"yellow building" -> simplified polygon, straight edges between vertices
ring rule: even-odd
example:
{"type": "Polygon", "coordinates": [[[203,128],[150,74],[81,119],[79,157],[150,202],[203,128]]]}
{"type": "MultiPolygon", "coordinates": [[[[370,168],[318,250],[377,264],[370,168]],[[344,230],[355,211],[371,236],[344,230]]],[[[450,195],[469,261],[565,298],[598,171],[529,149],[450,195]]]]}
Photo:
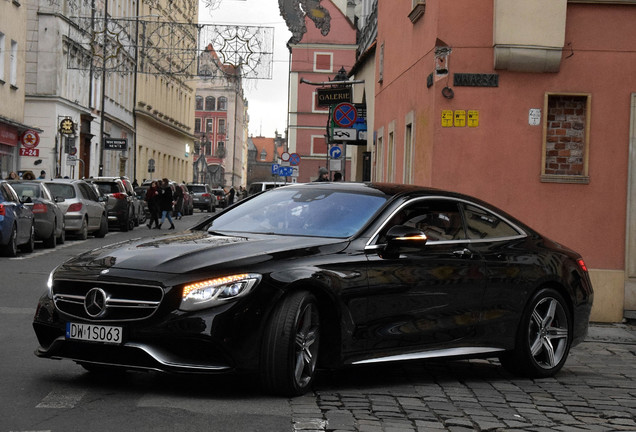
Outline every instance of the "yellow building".
{"type": "Polygon", "coordinates": [[[192,180],[192,157],[194,137],[193,133],[194,119],[194,91],[187,81],[187,76],[184,72],[196,73],[196,63],[188,63],[188,58],[195,56],[179,56],[180,52],[192,52],[197,46],[197,30],[198,2],[194,0],[175,2],[167,0],[144,1],[140,3],[138,40],[141,47],[137,65],[136,100],[135,112],[136,122],[136,160],[135,175],[138,180],[153,178],[168,178],[179,182],[192,180]]]}

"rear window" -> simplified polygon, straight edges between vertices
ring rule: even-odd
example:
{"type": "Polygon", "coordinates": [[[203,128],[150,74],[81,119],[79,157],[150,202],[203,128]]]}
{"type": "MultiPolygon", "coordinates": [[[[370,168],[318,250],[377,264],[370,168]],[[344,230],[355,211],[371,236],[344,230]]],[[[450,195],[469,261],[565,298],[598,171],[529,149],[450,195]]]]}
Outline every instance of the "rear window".
{"type": "Polygon", "coordinates": [[[206,190],[205,186],[195,185],[186,186],[188,187],[186,188],[191,192],[198,193],[202,193],[206,191],[206,190]]]}
{"type": "Polygon", "coordinates": [[[102,193],[106,194],[117,193],[121,191],[116,183],[103,183],[95,182],[95,183],[102,193]]]}
{"type": "Polygon", "coordinates": [[[40,188],[36,185],[30,184],[24,184],[16,183],[12,185],[12,186],[16,192],[19,197],[41,198],[40,188]]]}
{"type": "Polygon", "coordinates": [[[75,190],[73,186],[68,184],[54,183],[46,183],[51,193],[55,197],[61,197],[67,199],[74,198],[76,197],[75,190]]]}

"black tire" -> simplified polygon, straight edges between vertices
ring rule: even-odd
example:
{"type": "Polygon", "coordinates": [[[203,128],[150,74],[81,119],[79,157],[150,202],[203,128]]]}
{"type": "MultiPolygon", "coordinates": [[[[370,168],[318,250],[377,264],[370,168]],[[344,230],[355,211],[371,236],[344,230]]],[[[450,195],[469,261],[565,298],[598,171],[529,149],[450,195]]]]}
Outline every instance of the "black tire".
{"type": "Polygon", "coordinates": [[[82,221],[82,225],[80,229],[77,233],[77,237],[81,240],[86,240],[88,237],[88,225],[87,220],[85,217],[82,221]]]}
{"type": "Polygon", "coordinates": [[[52,228],[51,235],[46,239],[45,239],[43,243],[46,248],[55,248],[57,244],[57,239],[55,229],[56,231],[57,224],[57,220],[54,220],[54,222],[52,228]]]}
{"type": "Polygon", "coordinates": [[[17,240],[17,229],[15,225],[14,225],[11,231],[7,245],[3,246],[2,251],[4,256],[12,257],[16,257],[18,253],[17,240]]]}
{"type": "Polygon", "coordinates": [[[320,327],[320,320],[317,302],[314,296],[307,292],[303,291],[292,294],[284,299],[277,307],[265,330],[262,348],[261,367],[261,378],[264,389],[271,393],[287,397],[302,395],[308,391],[314,379],[319,351],[320,327]]]}
{"type": "Polygon", "coordinates": [[[94,233],[95,237],[100,238],[104,238],[108,232],[109,230],[108,224],[108,220],[106,215],[102,215],[100,225],[100,229],[94,233]]]}
{"type": "Polygon", "coordinates": [[[503,366],[512,373],[531,378],[541,378],[553,376],[562,368],[566,361],[572,343],[572,323],[570,310],[562,295],[553,289],[546,288],[537,292],[527,306],[522,317],[517,334],[516,346],[514,350],[505,354],[500,357],[503,366]]]}
{"type": "Polygon", "coordinates": [[[57,243],[61,245],[62,244],[64,244],[66,239],[66,235],[65,224],[63,224],[60,236],[57,239],[57,243]]]}
{"type": "Polygon", "coordinates": [[[29,240],[24,244],[20,247],[21,251],[28,253],[34,252],[35,248],[35,229],[33,223],[30,228],[30,233],[29,240]]]}

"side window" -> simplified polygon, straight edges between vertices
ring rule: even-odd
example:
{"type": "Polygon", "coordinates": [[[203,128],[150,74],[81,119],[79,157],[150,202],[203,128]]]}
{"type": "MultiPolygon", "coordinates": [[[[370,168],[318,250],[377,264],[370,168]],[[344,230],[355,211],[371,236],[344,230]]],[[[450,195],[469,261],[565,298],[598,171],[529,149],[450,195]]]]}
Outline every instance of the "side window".
{"type": "Polygon", "coordinates": [[[514,228],[497,216],[483,209],[467,204],[464,210],[466,221],[466,226],[467,234],[469,239],[488,239],[519,236],[521,234],[514,228]]]}
{"type": "Polygon", "coordinates": [[[384,227],[378,241],[382,244],[385,240],[384,234],[393,226],[398,225],[403,225],[415,228],[425,233],[430,241],[438,241],[461,240],[466,239],[459,207],[455,201],[439,199],[426,199],[417,201],[404,207],[390,219],[389,223],[384,227]]]}
{"type": "Polygon", "coordinates": [[[80,191],[83,197],[90,200],[94,201],[98,201],[96,194],[88,185],[79,183],[79,187],[80,191]]]}

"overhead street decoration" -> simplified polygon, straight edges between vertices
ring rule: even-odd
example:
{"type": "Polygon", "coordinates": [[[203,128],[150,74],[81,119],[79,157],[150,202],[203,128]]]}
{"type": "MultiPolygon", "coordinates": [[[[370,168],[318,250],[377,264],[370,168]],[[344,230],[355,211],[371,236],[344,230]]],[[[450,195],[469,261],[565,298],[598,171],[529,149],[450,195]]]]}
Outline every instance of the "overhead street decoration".
{"type": "Polygon", "coordinates": [[[278,0],[280,13],[286,22],[288,28],[291,32],[292,36],[289,43],[294,44],[299,43],[307,30],[305,23],[305,18],[309,18],[324,37],[330,32],[330,24],[331,18],[328,10],[320,5],[321,0],[278,0]]]}

